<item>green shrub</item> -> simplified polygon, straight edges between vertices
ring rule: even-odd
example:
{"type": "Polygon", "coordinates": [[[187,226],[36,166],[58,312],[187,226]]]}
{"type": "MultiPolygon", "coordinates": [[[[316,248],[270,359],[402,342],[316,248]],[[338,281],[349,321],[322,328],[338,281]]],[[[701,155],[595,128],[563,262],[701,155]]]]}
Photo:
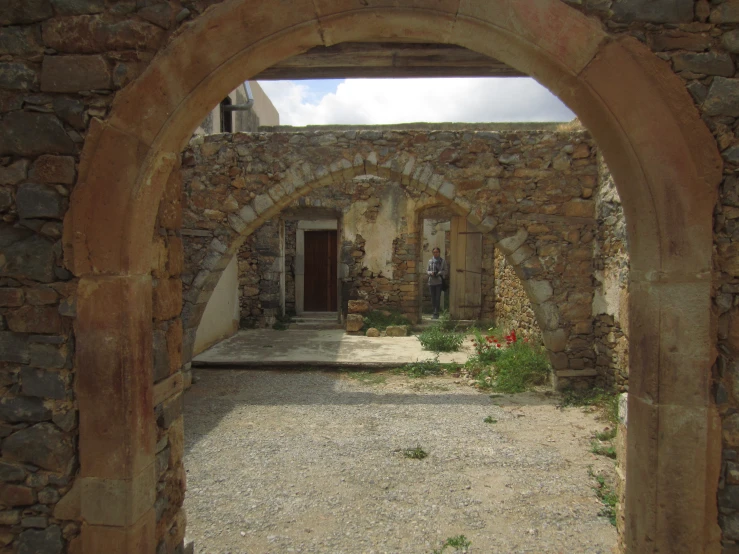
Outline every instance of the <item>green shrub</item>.
{"type": "Polygon", "coordinates": [[[542,348],[523,341],[515,341],[501,350],[501,354],[495,363],[495,370],[493,384],[493,388],[502,392],[509,393],[523,392],[532,386],[545,384],[549,376],[549,362],[542,348]]]}
{"type": "Polygon", "coordinates": [[[464,334],[456,332],[444,330],[441,325],[434,325],[421,333],[418,338],[424,349],[436,352],[453,352],[459,350],[464,340],[464,334]]]}
{"type": "Polygon", "coordinates": [[[388,326],[399,325],[410,325],[411,322],[404,316],[398,312],[375,310],[367,313],[367,314],[364,318],[364,325],[362,329],[365,331],[370,328],[375,328],[383,332],[388,326]]]}

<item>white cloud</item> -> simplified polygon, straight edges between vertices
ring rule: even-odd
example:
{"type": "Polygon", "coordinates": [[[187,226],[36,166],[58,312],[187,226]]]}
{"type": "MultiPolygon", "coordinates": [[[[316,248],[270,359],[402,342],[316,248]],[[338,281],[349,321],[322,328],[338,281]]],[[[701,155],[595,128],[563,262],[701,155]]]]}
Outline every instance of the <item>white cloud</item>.
{"type": "Polygon", "coordinates": [[[281,124],[298,126],[316,124],[384,124],[418,122],[443,122],[568,121],[576,116],[545,88],[530,78],[452,78],[446,79],[349,79],[339,84],[335,92],[318,97],[308,86],[297,81],[280,81],[260,83],[278,110],[281,124]]]}

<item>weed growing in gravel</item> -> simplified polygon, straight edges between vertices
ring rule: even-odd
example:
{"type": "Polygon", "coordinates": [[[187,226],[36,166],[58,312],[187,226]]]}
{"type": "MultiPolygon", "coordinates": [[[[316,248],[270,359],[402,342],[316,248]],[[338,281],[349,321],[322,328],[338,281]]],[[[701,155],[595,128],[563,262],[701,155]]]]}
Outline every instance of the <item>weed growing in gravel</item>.
{"type": "Polygon", "coordinates": [[[453,352],[459,350],[464,340],[464,334],[454,331],[445,330],[440,323],[423,331],[418,337],[418,339],[424,349],[436,352],[453,352]]]}
{"type": "Polygon", "coordinates": [[[596,438],[600,441],[609,441],[616,437],[617,431],[617,427],[612,428],[607,428],[601,432],[596,432],[596,438]]]}
{"type": "Polygon", "coordinates": [[[470,547],[471,543],[464,535],[460,535],[456,536],[447,538],[441,548],[433,551],[432,554],[441,554],[445,551],[447,547],[454,548],[455,551],[464,553],[467,552],[469,547],[470,547]]]}
{"type": "Polygon", "coordinates": [[[596,480],[596,486],[593,487],[599,500],[603,503],[603,507],[599,513],[598,516],[608,517],[610,523],[614,526],[616,526],[616,514],[617,494],[602,475],[597,475],[593,472],[591,467],[588,474],[596,480]]]}
{"type": "Polygon", "coordinates": [[[483,419],[484,423],[492,424],[497,423],[497,420],[492,418],[492,416],[487,416],[484,420],[483,419]]]}
{"type": "Polygon", "coordinates": [[[348,372],[347,374],[349,378],[353,379],[366,384],[378,385],[386,383],[386,376],[376,373],[372,373],[368,371],[362,371],[360,372],[348,372]]]}
{"type": "Polygon", "coordinates": [[[440,375],[446,372],[445,365],[439,362],[438,357],[431,360],[417,361],[406,364],[397,369],[397,373],[408,375],[410,377],[419,378],[434,375],[440,375]]]}
{"type": "Polygon", "coordinates": [[[619,394],[605,391],[602,389],[596,388],[582,391],[571,389],[567,389],[562,392],[562,401],[561,406],[566,407],[570,406],[581,407],[600,412],[601,417],[614,426],[614,437],[616,432],[615,427],[618,423],[618,416],[619,394]]]}
{"type": "Polygon", "coordinates": [[[403,450],[403,453],[406,458],[413,459],[423,459],[427,457],[428,453],[423,450],[420,446],[416,446],[415,448],[403,450]]]}
{"type": "Polygon", "coordinates": [[[395,325],[410,325],[411,322],[404,316],[397,312],[386,310],[375,310],[367,313],[367,314],[364,318],[364,325],[362,330],[366,330],[373,327],[383,332],[388,326],[395,325]]]}
{"type": "Polygon", "coordinates": [[[607,444],[603,444],[599,441],[595,440],[591,442],[591,451],[593,454],[600,455],[613,459],[617,458],[616,457],[616,451],[613,445],[607,444]]]}

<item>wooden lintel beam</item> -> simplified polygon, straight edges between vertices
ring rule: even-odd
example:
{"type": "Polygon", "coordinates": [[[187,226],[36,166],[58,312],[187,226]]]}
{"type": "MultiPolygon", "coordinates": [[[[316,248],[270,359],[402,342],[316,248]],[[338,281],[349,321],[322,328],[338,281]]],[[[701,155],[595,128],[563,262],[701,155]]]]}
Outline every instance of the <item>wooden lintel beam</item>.
{"type": "Polygon", "coordinates": [[[267,69],[253,78],[260,80],[348,78],[411,77],[465,77],[522,76],[522,73],[499,61],[461,47],[445,45],[404,43],[344,43],[328,47],[315,47],[306,52],[283,61],[267,69]]]}

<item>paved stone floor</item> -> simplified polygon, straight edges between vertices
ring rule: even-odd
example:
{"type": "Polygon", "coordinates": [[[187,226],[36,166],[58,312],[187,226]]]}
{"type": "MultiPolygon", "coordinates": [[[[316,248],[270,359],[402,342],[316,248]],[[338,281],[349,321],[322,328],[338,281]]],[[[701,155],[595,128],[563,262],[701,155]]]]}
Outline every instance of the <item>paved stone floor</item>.
{"type": "MultiPolygon", "coordinates": [[[[302,367],[319,366],[323,368],[340,367],[361,367],[372,368],[395,367],[410,362],[434,359],[435,353],[424,350],[416,337],[387,337],[369,338],[364,336],[348,335],[342,330],[294,330],[278,331],[270,329],[240,330],[236,335],[217,344],[193,358],[193,365],[197,367],[211,366],[268,367],[302,367]]],[[[465,341],[464,350],[456,353],[439,353],[439,361],[445,363],[464,363],[472,350],[470,341],[465,341]]]]}

